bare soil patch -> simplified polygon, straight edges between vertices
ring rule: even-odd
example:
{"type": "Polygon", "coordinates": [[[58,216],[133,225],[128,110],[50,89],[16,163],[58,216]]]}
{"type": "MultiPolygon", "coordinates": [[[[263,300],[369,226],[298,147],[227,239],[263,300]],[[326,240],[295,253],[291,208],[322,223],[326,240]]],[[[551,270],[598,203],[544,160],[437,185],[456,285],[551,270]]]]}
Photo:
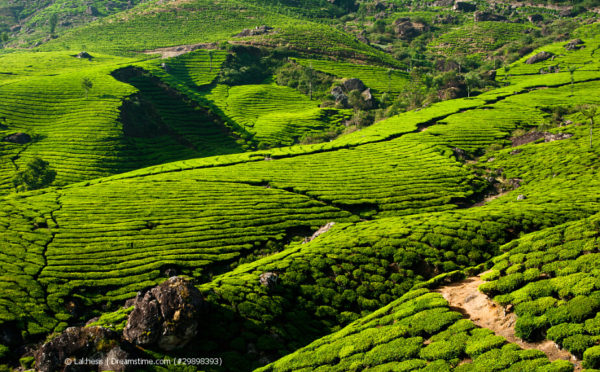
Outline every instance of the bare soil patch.
{"type": "Polygon", "coordinates": [[[502,336],[511,343],[515,343],[524,349],[538,349],[545,353],[551,361],[560,359],[567,360],[575,364],[575,371],[582,371],[581,363],[572,355],[568,351],[560,349],[558,345],[551,340],[547,340],[535,343],[526,342],[522,340],[515,335],[514,327],[517,317],[513,312],[507,313],[504,308],[491,300],[477,289],[484,281],[478,276],[474,276],[466,279],[460,282],[451,284],[437,289],[436,292],[440,293],[449,303],[452,310],[459,312],[472,321],[479,327],[487,328],[492,330],[498,335],[502,336]]]}

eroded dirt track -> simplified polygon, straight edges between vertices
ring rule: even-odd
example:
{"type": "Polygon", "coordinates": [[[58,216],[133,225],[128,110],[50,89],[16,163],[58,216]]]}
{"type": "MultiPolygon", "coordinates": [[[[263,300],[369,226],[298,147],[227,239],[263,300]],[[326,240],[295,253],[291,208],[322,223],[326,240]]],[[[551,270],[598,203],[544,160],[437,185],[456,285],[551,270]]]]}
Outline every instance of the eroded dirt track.
{"type": "Polygon", "coordinates": [[[582,371],[581,362],[571,355],[568,351],[560,349],[557,344],[550,340],[534,343],[525,342],[516,336],[514,328],[517,317],[513,312],[506,313],[503,307],[490,300],[487,296],[479,291],[478,288],[483,282],[480,276],[474,276],[466,279],[460,282],[441,287],[434,291],[441,294],[449,303],[452,310],[462,313],[467,318],[474,322],[477,326],[493,330],[496,334],[504,337],[507,341],[517,344],[524,349],[538,349],[545,353],[551,361],[561,359],[570,361],[575,364],[575,371],[582,371]]]}

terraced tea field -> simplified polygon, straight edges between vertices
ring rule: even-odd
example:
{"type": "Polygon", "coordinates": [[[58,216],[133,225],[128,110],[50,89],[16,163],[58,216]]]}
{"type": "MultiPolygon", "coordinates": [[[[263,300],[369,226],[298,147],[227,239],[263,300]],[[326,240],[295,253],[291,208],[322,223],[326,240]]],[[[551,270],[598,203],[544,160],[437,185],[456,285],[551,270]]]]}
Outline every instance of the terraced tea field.
{"type": "MultiPolygon", "coordinates": [[[[377,107],[344,109],[275,82],[280,71],[300,80],[307,66],[319,72],[320,98],[344,78],[360,78],[376,97],[421,94],[442,79],[443,88],[459,91],[463,72],[447,71],[443,56],[484,55],[525,35],[551,37],[554,31],[519,22],[469,22],[472,11],[456,12],[443,5],[326,2],[319,0],[287,1],[145,1],[113,15],[109,3],[94,22],[49,37],[36,50],[0,52],[0,369],[54,371],[64,358],[103,357],[116,352],[156,359],[219,358],[220,366],[151,367],[147,370],[270,371],[514,371],[557,372],[600,368],[600,287],[596,260],[600,230],[599,137],[593,133],[593,107],[600,105],[600,63],[598,25],[583,17],[576,22],[589,23],[499,70],[495,81],[471,97],[439,102],[441,91],[429,91],[415,110],[393,115],[377,107]],[[498,314],[515,318],[516,337],[529,342],[527,351],[501,336],[437,293],[444,286],[485,272],[477,297],[495,305],[498,314]],[[181,328],[190,342],[176,349],[132,340],[128,335],[144,301],[154,305],[140,323],[142,337],[151,337],[155,320],[167,332],[181,328]],[[165,298],[147,290],[174,276],[189,280],[177,311],[163,308],[165,298]],[[14,176],[46,160],[57,178],[40,189],[25,191],[14,176]],[[388,49],[377,44],[397,36],[393,16],[432,24],[420,35],[391,41],[388,49]],[[539,341],[554,342],[580,360],[557,360],[537,347],[539,341]],[[400,59],[410,47],[425,60],[408,75],[400,59]],[[530,65],[524,61],[541,51],[551,51],[555,57],[530,65]],[[571,37],[582,38],[578,48],[564,47],[571,37]],[[83,346],[71,335],[89,332],[83,346]],[[258,66],[265,71],[259,78],[246,76],[258,66]],[[164,48],[179,56],[161,59],[164,48]],[[76,58],[85,49],[92,58],[76,58]]],[[[527,16],[503,5],[479,4],[479,10],[497,10],[523,20],[527,16]]],[[[38,14],[59,10],[60,1],[38,14]]],[[[0,35],[16,40],[19,30],[0,35]]]]}

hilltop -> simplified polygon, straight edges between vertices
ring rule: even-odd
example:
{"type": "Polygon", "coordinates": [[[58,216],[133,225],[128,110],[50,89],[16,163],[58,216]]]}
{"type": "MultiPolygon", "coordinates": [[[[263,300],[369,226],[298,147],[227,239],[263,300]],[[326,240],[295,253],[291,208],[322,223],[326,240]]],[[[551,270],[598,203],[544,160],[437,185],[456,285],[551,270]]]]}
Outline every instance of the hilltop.
{"type": "Polygon", "coordinates": [[[191,0],[187,1],[74,2],[70,12],[64,2],[0,2],[2,21],[10,36],[0,56],[0,277],[0,369],[66,370],[63,358],[212,358],[204,365],[146,367],[150,370],[306,371],[311,370],[448,371],[567,371],[600,368],[597,319],[600,308],[597,283],[600,143],[592,125],[600,112],[600,24],[593,2],[531,2],[518,7],[502,2],[409,1],[405,2],[191,0]],[[494,309],[493,321],[487,323],[473,316],[471,300],[494,309]],[[465,286],[466,296],[447,296],[449,285],[465,286]],[[58,14],[59,25],[47,36],[51,14],[58,14]]]}

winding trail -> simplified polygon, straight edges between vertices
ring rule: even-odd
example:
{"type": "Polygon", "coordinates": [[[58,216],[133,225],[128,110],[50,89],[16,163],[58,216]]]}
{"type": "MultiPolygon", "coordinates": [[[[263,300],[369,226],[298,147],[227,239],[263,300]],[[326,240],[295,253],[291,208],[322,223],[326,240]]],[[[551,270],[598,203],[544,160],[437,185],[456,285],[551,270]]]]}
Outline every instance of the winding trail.
{"type": "Polygon", "coordinates": [[[491,300],[484,294],[478,290],[479,286],[484,283],[480,276],[474,276],[466,279],[462,281],[438,288],[434,291],[442,294],[444,298],[448,301],[451,309],[455,311],[459,312],[472,321],[479,327],[491,329],[498,335],[502,336],[509,342],[514,343],[525,349],[536,349],[545,353],[550,361],[559,360],[559,359],[568,360],[575,365],[575,371],[582,371],[581,362],[567,351],[559,348],[557,344],[550,340],[546,340],[535,343],[526,342],[516,336],[514,328],[517,317],[513,312],[507,313],[504,308],[491,300]]]}

